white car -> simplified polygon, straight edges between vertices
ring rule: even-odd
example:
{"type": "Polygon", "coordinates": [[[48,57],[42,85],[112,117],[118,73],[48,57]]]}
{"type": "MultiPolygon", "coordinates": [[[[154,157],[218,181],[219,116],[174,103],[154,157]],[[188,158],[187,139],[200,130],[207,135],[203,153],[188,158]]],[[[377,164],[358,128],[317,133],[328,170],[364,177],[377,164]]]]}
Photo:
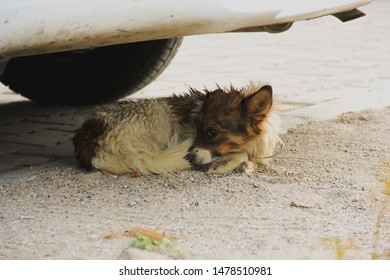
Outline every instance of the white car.
{"type": "Polygon", "coordinates": [[[1,0],[0,7],[0,81],[16,92],[38,103],[55,104],[90,104],[106,102],[126,96],[137,91],[152,81],[164,70],[179,48],[183,36],[198,34],[233,32],[258,32],[263,31],[276,33],[288,30],[294,21],[310,19],[333,14],[343,22],[365,15],[357,8],[374,0],[198,0],[34,0],[1,0]]]}

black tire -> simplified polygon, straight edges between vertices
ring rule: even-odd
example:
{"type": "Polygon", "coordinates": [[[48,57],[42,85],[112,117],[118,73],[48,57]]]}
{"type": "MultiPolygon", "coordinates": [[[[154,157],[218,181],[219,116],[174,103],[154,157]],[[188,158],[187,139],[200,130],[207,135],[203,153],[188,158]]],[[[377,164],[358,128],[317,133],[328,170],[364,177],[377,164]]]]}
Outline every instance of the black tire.
{"type": "Polygon", "coordinates": [[[183,38],[174,38],[101,47],[92,49],[13,58],[8,63],[0,80],[12,90],[40,104],[75,105],[97,104],[112,101],[126,96],[139,90],[154,80],[167,66],[176,53],[183,38]]]}

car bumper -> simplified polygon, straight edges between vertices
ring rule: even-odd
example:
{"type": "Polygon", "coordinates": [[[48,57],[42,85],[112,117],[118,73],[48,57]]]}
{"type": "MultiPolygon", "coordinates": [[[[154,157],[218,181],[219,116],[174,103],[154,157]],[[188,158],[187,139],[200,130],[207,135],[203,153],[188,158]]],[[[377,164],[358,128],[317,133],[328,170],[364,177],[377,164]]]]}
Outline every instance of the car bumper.
{"type": "Polygon", "coordinates": [[[168,0],[133,1],[123,0],[70,0],[66,1],[58,0],[37,0],[33,1],[15,0],[5,0],[0,2],[0,61],[5,61],[12,57],[70,50],[90,48],[100,46],[201,34],[230,32],[235,31],[270,31],[261,27],[309,19],[351,10],[371,2],[373,0],[306,0],[286,1],[278,0],[274,1],[264,0],[200,0],[196,1],[168,0]]]}

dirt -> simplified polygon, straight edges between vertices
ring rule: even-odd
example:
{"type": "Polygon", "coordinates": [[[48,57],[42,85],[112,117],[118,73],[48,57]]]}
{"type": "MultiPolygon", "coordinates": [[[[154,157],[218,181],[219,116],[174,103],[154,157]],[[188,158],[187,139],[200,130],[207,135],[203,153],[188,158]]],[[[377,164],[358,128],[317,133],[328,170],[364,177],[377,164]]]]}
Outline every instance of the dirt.
{"type": "Polygon", "coordinates": [[[379,110],[367,110],[356,113],[346,113],[333,120],[309,123],[290,130],[281,137],[285,143],[284,149],[268,167],[262,167],[254,174],[207,175],[196,171],[187,171],[161,176],[114,176],[96,171],[88,173],[78,168],[74,160],[60,159],[50,164],[26,168],[25,175],[16,180],[3,183],[0,187],[0,259],[107,259],[136,258],[128,255],[130,244],[129,238],[125,233],[137,228],[166,234],[173,237],[175,242],[181,249],[180,258],[199,259],[390,259],[390,107],[379,110]]]}

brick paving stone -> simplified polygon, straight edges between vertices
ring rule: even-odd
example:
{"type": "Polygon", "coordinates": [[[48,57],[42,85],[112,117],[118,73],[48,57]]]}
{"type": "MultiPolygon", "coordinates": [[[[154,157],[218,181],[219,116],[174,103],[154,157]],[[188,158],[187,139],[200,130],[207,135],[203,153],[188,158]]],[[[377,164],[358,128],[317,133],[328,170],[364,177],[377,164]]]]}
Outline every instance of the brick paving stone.
{"type": "Polygon", "coordinates": [[[79,124],[68,123],[60,124],[56,123],[34,122],[36,121],[21,120],[23,121],[13,122],[7,125],[0,125],[0,134],[10,135],[23,135],[37,133],[44,130],[52,130],[65,131],[72,132],[79,124]]]}
{"type": "Polygon", "coordinates": [[[21,135],[10,135],[3,137],[0,141],[0,143],[3,142],[15,143],[20,144],[27,143],[31,145],[46,147],[45,146],[53,145],[56,143],[64,141],[70,138],[72,134],[68,132],[51,130],[42,130],[44,131],[27,134],[21,135]]]}
{"type": "MultiPolygon", "coordinates": [[[[20,121],[26,118],[24,117],[26,116],[11,114],[2,114],[1,110],[1,106],[0,108],[0,125],[9,125],[15,122],[20,121]]],[[[0,127],[0,131],[1,133],[1,129],[0,127]]]]}
{"type": "Polygon", "coordinates": [[[34,149],[30,149],[23,151],[24,154],[34,156],[50,157],[54,159],[61,158],[73,158],[73,145],[70,139],[68,137],[68,139],[55,142],[48,145],[43,148],[34,149]]]}
{"type": "Polygon", "coordinates": [[[39,148],[38,146],[27,144],[20,144],[5,142],[0,142],[0,155],[8,154],[17,152],[21,153],[30,152],[35,150],[39,148]]]}
{"type": "Polygon", "coordinates": [[[53,160],[51,157],[47,157],[23,154],[18,154],[13,153],[9,154],[4,154],[0,155],[0,175],[5,172],[7,171],[14,170],[20,168],[24,168],[29,167],[33,165],[45,163],[50,161],[53,160]]]}

